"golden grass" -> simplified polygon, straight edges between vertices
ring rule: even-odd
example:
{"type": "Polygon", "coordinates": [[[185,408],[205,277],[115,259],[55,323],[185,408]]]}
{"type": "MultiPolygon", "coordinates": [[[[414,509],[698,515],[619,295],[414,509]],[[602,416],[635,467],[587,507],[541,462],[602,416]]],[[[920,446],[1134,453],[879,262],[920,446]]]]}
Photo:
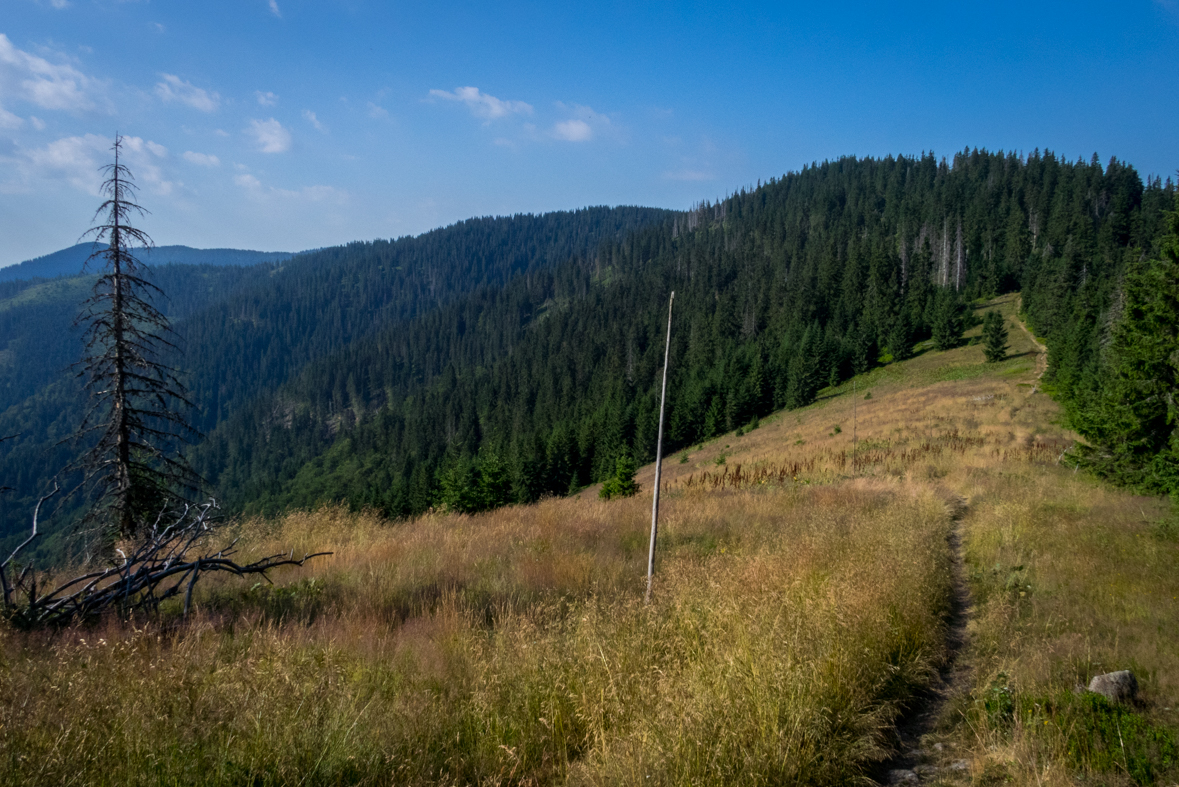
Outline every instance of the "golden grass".
{"type": "MultiPolygon", "coordinates": [[[[1138,722],[1059,699],[1095,672],[1131,666],[1142,683],[1148,732],[1176,727],[1165,709],[1179,706],[1179,545],[1153,524],[1163,515],[1161,504],[1100,485],[1055,463],[1069,440],[1054,402],[1034,390],[1037,357],[1026,335],[1012,329],[1013,360],[986,366],[976,345],[875,370],[856,382],[856,458],[853,476],[850,383],[805,410],[778,414],[741,438],[731,434],[667,462],[655,602],[642,605],[650,497],[601,503],[595,493],[475,516],[433,515],[399,524],[331,508],[238,525],[256,553],[331,549],[336,554],[252,588],[220,577],[204,586],[196,619],[177,625],[173,617],[39,635],[0,631],[0,784],[843,784],[856,781],[884,754],[896,714],[943,662],[951,584],[946,501],[964,497],[968,506],[960,525],[975,604],[964,661],[972,670],[963,694],[950,704],[938,734],[946,760],[967,758],[975,782],[1062,783],[1080,774],[1097,783],[1124,780],[1100,748],[1076,748],[1091,721],[1138,722]],[[809,468],[783,483],[688,485],[706,473],[799,465],[809,468]]],[[[638,476],[648,489],[653,467],[638,476]]],[[[997,304],[1010,316],[1014,299],[997,304]]]]}
{"type": "Polygon", "coordinates": [[[53,636],[5,634],[0,706],[4,769],[9,783],[521,783],[652,784],[842,782],[876,757],[900,702],[926,681],[942,654],[942,621],[948,590],[944,505],[935,497],[862,482],[848,487],[684,497],[668,502],[657,601],[648,608],[641,603],[645,502],[639,499],[615,503],[555,501],[473,517],[434,516],[399,527],[336,510],[291,515],[271,529],[277,541],[335,546],[337,553],[308,577],[273,591],[209,588],[202,619],[172,631],[116,625],[53,636]]]}

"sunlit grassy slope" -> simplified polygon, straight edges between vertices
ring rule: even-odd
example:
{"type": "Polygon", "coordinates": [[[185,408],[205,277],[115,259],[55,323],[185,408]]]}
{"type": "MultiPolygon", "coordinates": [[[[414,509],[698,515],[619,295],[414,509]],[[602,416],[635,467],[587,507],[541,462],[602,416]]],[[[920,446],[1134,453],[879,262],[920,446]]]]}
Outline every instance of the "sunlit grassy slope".
{"type": "MultiPolygon", "coordinates": [[[[667,459],[655,602],[642,604],[653,467],[640,473],[644,495],[603,503],[592,488],[580,496],[475,516],[432,515],[401,524],[331,509],[240,525],[254,551],[334,549],[335,556],[277,576],[277,586],[209,583],[195,621],[143,622],[37,635],[0,632],[0,782],[14,784],[839,784],[859,782],[888,749],[893,721],[943,663],[951,593],[950,514],[967,505],[959,523],[974,604],[964,662],[971,670],[961,693],[945,709],[936,757],[969,765],[934,778],[965,783],[1165,782],[1179,696],[1179,546],[1160,502],[1109,489],[1057,463],[1072,437],[1055,423],[1060,411],[1035,385],[1041,357],[1013,324],[1011,360],[987,366],[978,345],[922,356],[875,371],[822,396],[817,404],[667,459]],[[1071,688],[1099,671],[1133,667],[1142,683],[1143,706],[1121,711],[1073,695],[1071,688]]],[[[996,306],[1014,314],[1010,297],[996,306]]]]}

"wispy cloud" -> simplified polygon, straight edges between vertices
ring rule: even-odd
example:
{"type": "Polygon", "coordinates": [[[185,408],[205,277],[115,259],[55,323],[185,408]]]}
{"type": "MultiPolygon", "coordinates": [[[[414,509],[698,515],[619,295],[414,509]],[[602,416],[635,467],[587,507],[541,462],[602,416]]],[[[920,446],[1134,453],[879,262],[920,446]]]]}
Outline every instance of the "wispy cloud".
{"type": "MultiPolygon", "coordinates": [[[[111,139],[93,134],[61,138],[40,147],[18,150],[16,156],[6,162],[15,178],[3,184],[3,190],[10,191],[26,188],[43,188],[45,183],[55,181],[64,182],[76,189],[98,197],[102,178],[100,167],[109,162],[111,139]]],[[[137,137],[123,137],[124,160],[140,183],[150,188],[154,193],[165,195],[172,191],[174,184],[166,178],[159,164],[167,155],[167,149],[157,143],[137,137]]]]}
{"type": "Polygon", "coordinates": [[[0,104],[0,129],[10,130],[20,128],[24,123],[24,119],[6,110],[0,104]]]}
{"type": "Polygon", "coordinates": [[[218,93],[199,88],[175,75],[161,73],[162,81],[157,83],[155,92],[164,102],[171,102],[176,101],[203,112],[215,112],[219,106],[220,98],[218,93]]]}
{"type": "Polygon", "coordinates": [[[264,153],[283,153],[290,149],[292,140],[291,135],[276,119],[271,118],[267,120],[251,120],[245,132],[254,138],[260,151],[264,153]]]}
{"type": "Polygon", "coordinates": [[[240,174],[233,177],[234,183],[240,187],[249,190],[256,190],[261,189],[261,182],[255,176],[248,174],[240,174]]]}
{"type": "Polygon", "coordinates": [[[551,135],[557,139],[572,142],[587,142],[592,140],[602,132],[609,130],[612,124],[610,120],[606,115],[596,112],[590,107],[576,104],[568,105],[558,101],[556,106],[561,110],[573,116],[568,119],[556,122],[551,130],[551,135]]]}
{"type": "Polygon", "coordinates": [[[0,33],[0,100],[14,100],[30,102],[44,109],[79,112],[100,108],[109,109],[102,82],[86,75],[67,63],[53,63],[43,58],[16,48],[4,34],[0,33]]]}
{"type": "Polygon", "coordinates": [[[307,109],[302,110],[302,117],[318,131],[322,132],[326,132],[326,129],[318,119],[315,112],[307,109]]]}
{"type": "Polygon", "coordinates": [[[234,183],[253,199],[261,201],[272,201],[281,200],[289,204],[293,202],[308,203],[324,203],[345,204],[350,197],[347,191],[324,185],[305,186],[299,189],[285,189],[272,186],[266,186],[254,175],[246,173],[233,176],[234,183]]]}
{"type": "Polygon", "coordinates": [[[464,103],[474,116],[490,121],[494,119],[504,117],[511,114],[532,114],[534,108],[529,104],[523,101],[503,100],[481,92],[477,87],[459,87],[452,91],[433,89],[429,91],[429,95],[433,98],[464,103]]]}
{"type": "Polygon", "coordinates": [[[208,167],[217,167],[221,164],[218,156],[211,154],[207,154],[191,151],[187,151],[181,155],[188,162],[199,166],[208,167]]]}
{"type": "Polygon", "coordinates": [[[272,92],[255,91],[256,100],[260,106],[275,106],[278,102],[278,96],[272,92]]]}
{"type": "Polygon", "coordinates": [[[554,125],[553,133],[555,137],[566,141],[577,142],[590,141],[593,137],[593,130],[587,122],[579,119],[573,119],[565,121],[559,122],[554,125]]]}
{"type": "Polygon", "coordinates": [[[373,118],[386,118],[390,115],[387,110],[370,100],[367,104],[369,116],[373,118]]]}
{"type": "Polygon", "coordinates": [[[282,14],[280,10],[276,0],[269,0],[269,9],[273,15],[279,18],[282,18],[282,14]]]}

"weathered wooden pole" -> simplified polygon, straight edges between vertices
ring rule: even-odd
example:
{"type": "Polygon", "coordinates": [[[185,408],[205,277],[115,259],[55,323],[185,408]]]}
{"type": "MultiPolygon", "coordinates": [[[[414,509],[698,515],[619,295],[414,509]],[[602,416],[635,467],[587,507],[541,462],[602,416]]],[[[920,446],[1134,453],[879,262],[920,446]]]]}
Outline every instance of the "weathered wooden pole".
{"type": "Polygon", "coordinates": [[[856,381],[853,376],[853,441],[852,464],[852,477],[854,478],[856,474],[856,456],[857,434],[857,428],[856,414],[857,400],[856,381]]]}
{"type": "Polygon", "coordinates": [[[672,315],[672,307],[674,299],[674,290],[669,299],[669,310],[667,336],[665,348],[665,356],[662,379],[662,388],[657,441],[657,448],[653,497],[652,517],[645,602],[649,603],[651,598],[657,534],[661,476],[662,450],[662,439],[667,380],[667,372],[669,356],[672,315]]]}

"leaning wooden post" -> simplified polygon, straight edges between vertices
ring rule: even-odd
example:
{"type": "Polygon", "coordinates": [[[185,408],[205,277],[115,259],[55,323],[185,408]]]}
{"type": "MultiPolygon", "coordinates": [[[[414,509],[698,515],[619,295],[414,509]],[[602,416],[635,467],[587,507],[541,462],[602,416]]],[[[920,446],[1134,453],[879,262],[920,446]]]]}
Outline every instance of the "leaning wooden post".
{"type": "Polygon", "coordinates": [[[663,422],[664,418],[664,408],[666,397],[667,373],[669,356],[672,313],[672,307],[674,299],[674,291],[672,291],[669,301],[669,310],[667,336],[665,348],[665,358],[662,379],[662,388],[658,430],[651,528],[647,578],[647,586],[645,600],[649,604],[651,597],[656,546],[661,476],[663,422]]]}

